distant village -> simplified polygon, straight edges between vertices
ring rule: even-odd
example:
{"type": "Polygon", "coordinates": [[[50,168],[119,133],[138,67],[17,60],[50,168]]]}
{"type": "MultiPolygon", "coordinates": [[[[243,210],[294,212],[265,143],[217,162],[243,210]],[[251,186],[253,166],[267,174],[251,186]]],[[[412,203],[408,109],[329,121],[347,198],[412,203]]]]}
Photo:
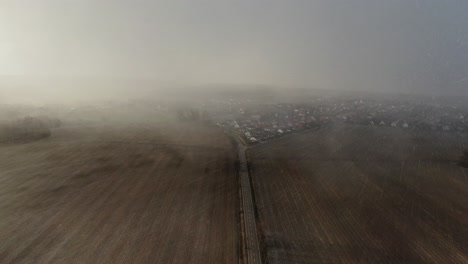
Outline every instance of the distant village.
{"type": "Polygon", "coordinates": [[[60,106],[34,107],[3,105],[0,109],[0,123],[7,127],[11,128],[19,122],[27,123],[31,117],[45,121],[41,123],[50,123],[49,119],[67,122],[86,125],[98,123],[107,123],[127,119],[133,122],[147,122],[150,118],[155,121],[164,118],[173,118],[182,122],[190,122],[204,124],[215,124],[235,134],[246,142],[253,144],[263,143],[275,138],[300,131],[337,123],[345,123],[377,127],[391,127],[397,129],[412,129],[459,133],[468,133],[468,106],[462,102],[458,104],[446,103],[442,104],[435,100],[424,101],[420,99],[384,99],[325,97],[311,98],[305,99],[306,103],[289,103],[279,102],[273,103],[269,100],[261,101],[244,96],[239,99],[230,99],[220,98],[189,102],[167,102],[163,100],[131,100],[120,102],[108,102],[96,105],[89,104],[71,107],[60,106]]]}
{"type": "Polygon", "coordinates": [[[339,122],[370,126],[390,127],[404,129],[419,129],[423,130],[468,133],[468,120],[465,118],[468,114],[467,110],[457,106],[444,106],[427,102],[413,102],[409,101],[399,102],[358,99],[347,100],[331,99],[324,100],[318,99],[308,104],[282,104],[284,103],[262,105],[248,104],[236,102],[223,102],[231,105],[231,115],[229,119],[218,123],[218,125],[231,130],[245,138],[249,143],[261,143],[280,136],[302,130],[339,122]]]}

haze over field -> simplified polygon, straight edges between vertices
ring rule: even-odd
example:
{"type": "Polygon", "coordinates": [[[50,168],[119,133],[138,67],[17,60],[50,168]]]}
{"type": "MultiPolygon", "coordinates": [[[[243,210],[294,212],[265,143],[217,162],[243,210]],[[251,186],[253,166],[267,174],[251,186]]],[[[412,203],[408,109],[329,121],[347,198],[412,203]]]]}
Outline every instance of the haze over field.
{"type": "Polygon", "coordinates": [[[251,264],[270,263],[468,263],[468,0],[0,0],[0,263],[164,263],[183,264],[228,263],[251,264]]]}
{"type": "Polygon", "coordinates": [[[196,87],[206,84],[262,84],[267,86],[354,90],[426,92],[466,94],[468,81],[468,3],[463,0],[397,0],[393,1],[357,0],[313,0],[284,1],[280,0],[202,1],[183,0],[167,1],[116,1],[66,0],[19,1],[8,0],[0,2],[0,74],[4,75],[1,79],[0,95],[4,98],[27,95],[35,97],[72,97],[78,94],[89,93],[105,96],[109,94],[108,89],[134,90],[144,85],[132,85],[133,80],[147,80],[147,87],[164,89],[171,86],[196,87]]]}

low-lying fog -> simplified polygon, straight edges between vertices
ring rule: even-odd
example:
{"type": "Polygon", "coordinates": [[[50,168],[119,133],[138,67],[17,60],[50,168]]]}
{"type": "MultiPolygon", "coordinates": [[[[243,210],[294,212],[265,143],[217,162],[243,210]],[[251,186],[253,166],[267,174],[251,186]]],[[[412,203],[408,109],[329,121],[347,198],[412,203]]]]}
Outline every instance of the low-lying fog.
{"type": "Polygon", "coordinates": [[[385,1],[363,0],[267,1],[259,0],[223,1],[209,0],[198,2],[188,0],[166,1],[58,1],[54,0],[32,1],[7,1],[0,2],[0,101],[7,102],[11,100],[35,103],[42,101],[91,101],[95,99],[126,99],[130,97],[146,97],[148,90],[170,92],[177,87],[183,96],[185,90],[196,91],[204,87],[228,86],[233,89],[256,87],[274,87],[284,93],[294,94],[294,89],[318,89],[346,91],[402,92],[406,93],[466,95],[468,82],[468,3],[462,0],[405,0],[385,1]]]}

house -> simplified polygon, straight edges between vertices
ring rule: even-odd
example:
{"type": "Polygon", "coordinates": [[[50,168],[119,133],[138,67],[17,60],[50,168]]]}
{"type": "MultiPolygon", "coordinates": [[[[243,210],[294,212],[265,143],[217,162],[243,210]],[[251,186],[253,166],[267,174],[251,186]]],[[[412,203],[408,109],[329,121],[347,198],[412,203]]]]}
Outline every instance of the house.
{"type": "Polygon", "coordinates": [[[397,125],[398,121],[394,121],[393,123],[392,121],[391,127],[397,127],[397,125]]]}
{"type": "Polygon", "coordinates": [[[404,128],[408,128],[409,126],[406,122],[401,126],[404,128]]]}

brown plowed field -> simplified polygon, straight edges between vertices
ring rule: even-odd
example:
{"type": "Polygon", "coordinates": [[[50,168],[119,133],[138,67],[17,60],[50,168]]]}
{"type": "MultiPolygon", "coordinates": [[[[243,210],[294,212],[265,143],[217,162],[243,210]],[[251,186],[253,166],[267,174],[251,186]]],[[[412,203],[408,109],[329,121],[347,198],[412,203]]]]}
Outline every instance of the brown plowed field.
{"type": "Polygon", "coordinates": [[[468,170],[457,166],[456,162],[462,150],[468,147],[468,138],[454,133],[419,132],[401,129],[338,125],[291,136],[251,149],[249,154],[263,253],[269,263],[468,263],[468,170]]]}
{"type": "Polygon", "coordinates": [[[238,187],[234,161],[236,153],[231,144],[220,130],[188,126],[171,129],[106,128],[66,129],[55,131],[51,139],[20,145],[1,145],[0,151],[0,263],[197,263],[238,263],[238,187]]]}

